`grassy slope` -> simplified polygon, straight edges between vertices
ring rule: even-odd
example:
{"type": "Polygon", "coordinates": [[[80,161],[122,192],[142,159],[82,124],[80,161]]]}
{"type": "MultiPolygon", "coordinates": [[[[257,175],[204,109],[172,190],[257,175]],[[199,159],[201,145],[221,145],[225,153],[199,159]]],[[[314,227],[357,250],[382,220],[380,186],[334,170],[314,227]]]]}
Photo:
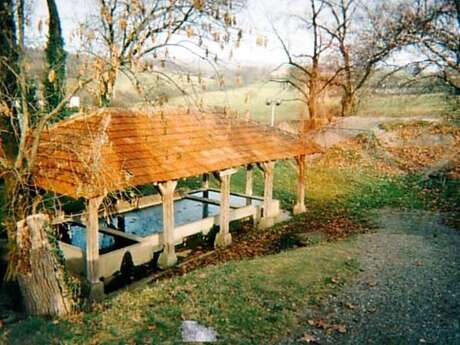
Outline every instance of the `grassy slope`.
{"type": "Polygon", "coordinates": [[[282,253],[249,261],[230,262],[220,266],[201,269],[188,275],[131,292],[124,292],[98,306],[91,312],[75,317],[71,320],[54,323],[38,318],[32,318],[14,327],[9,336],[13,343],[21,344],[25,343],[46,344],[61,341],[67,343],[99,343],[114,344],[137,343],[156,343],[167,344],[180,342],[180,320],[196,320],[205,325],[215,327],[225,344],[254,344],[267,343],[288,333],[296,323],[296,316],[307,303],[314,303],[318,297],[335,289],[336,285],[331,283],[331,277],[347,278],[356,268],[356,263],[352,260],[353,248],[347,240],[335,243],[282,253]]]}

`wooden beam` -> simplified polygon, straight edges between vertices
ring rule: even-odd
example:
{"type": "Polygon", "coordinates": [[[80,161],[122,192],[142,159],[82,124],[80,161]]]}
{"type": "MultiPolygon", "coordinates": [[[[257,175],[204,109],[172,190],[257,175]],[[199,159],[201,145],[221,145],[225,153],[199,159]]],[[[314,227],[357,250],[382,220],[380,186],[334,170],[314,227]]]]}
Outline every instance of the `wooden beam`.
{"type": "Polygon", "coordinates": [[[220,193],[220,202],[219,225],[219,232],[216,236],[214,243],[215,247],[223,247],[227,246],[231,244],[232,238],[230,233],[230,229],[229,225],[230,221],[230,185],[231,175],[236,171],[230,172],[227,170],[219,173],[219,179],[221,188],[220,193]]]}
{"type": "Polygon", "coordinates": [[[103,284],[100,280],[99,263],[99,223],[98,210],[105,196],[100,196],[88,200],[87,207],[86,236],[86,271],[87,279],[91,286],[90,293],[90,298],[94,299],[98,299],[103,296],[103,284]]]}
{"type": "Polygon", "coordinates": [[[296,157],[296,161],[298,168],[298,181],[297,186],[296,203],[293,209],[293,213],[296,214],[304,213],[306,211],[305,202],[305,154],[300,156],[296,157]]]}
{"type": "Polygon", "coordinates": [[[174,191],[177,185],[177,181],[167,181],[159,184],[159,189],[162,197],[163,215],[163,232],[162,234],[163,250],[158,260],[158,268],[163,269],[175,265],[177,261],[177,257],[175,252],[174,231],[175,226],[174,221],[174,191]]]}

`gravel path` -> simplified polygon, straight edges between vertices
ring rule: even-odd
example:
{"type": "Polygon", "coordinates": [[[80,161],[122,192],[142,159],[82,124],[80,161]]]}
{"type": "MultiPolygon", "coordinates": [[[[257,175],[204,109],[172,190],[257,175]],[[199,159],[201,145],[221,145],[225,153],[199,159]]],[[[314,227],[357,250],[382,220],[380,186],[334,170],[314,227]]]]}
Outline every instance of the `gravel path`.
{"type": "Polygon", "coordinates": [[[460,344],[460,234],[441,224],[439,215],[424,211],[403,211],[386,209],[379,212],[377,216],[380,228],[377,232],[360,236],[356,242],[361,254],[358,258],[361,270],[355,279],[345,285],[337,296],[329,296],[317,308],[306,311],[305,324],[293,340],[286,340],[283,344],[311,343],[328,344],[460,344]],[[327,325],[318,325],[318,320],[327,325]]]}

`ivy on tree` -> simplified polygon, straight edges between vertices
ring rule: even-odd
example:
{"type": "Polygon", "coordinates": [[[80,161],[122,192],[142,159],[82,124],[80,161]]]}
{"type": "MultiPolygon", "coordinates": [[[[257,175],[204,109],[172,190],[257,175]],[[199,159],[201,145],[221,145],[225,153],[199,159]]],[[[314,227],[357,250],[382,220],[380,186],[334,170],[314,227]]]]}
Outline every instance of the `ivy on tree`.
{"type": "Polygon", "coordinates": [[[64,41],[62,37],[62,34],[59,15],[56,4],[54,0],[47,0],[49,12],[49,28],[48,41],[45,51],[47,66],[44,81],[44,91],[45,107],[48,112],[57,107],[64,97],[65,93],[66,58],[66,53],[64,49],[64,41]]]}

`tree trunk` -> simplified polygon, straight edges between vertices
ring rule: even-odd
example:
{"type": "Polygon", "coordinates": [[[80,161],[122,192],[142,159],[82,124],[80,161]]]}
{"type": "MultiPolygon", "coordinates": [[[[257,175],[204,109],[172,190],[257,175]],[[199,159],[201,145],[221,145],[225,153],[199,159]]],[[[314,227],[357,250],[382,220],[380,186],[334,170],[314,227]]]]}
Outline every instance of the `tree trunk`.
{"type": "Polygon", "coordinates": [[[356,96],[353,92],[349,91],[345,91],[343,95],[342,96],[341,104],[342,108],[341,110],[342,116],[347,116],[355,114],[357,102],[356,97],[356,96]]]}
{"type": "Polygon", "coordinates": [[[17,223],[17,234],[16,238],[17,250],[21,253],[17,277],[23,299],[26,312],[31,315],[63,316],[71,312],[74,304],[70,291],[66,284],[63,266],[59,261],[57,257],[57,253],[52,252],[58,249],[53,248],[48,239],[48,235],[46,232],[46,227],[49,223],[48,216],[41,214],[37,214],[28,217],[24,220],[17,223]]]}
{"type": "MultiPolygon", "coordinates": [[[[107,68],[109,69],[100,71],[99,82],[98,97],[99,107],[108,107],[112,105],[113,100],[115,83],[117,75],[117,70],[114,68],[107,68]]],[[[105,66],[100,67],[105,69],[105,66]]]]}
{"type": "Polygon", "coordinates": [[[313,124],[317,121],[318,117],[318,109],[319,87],[319,80],[320,76],[319,69],[319,64],[314,59],[310,77],[308,81],[308,98],[307,103],[309,114],[310,120],[313,124]]]}

